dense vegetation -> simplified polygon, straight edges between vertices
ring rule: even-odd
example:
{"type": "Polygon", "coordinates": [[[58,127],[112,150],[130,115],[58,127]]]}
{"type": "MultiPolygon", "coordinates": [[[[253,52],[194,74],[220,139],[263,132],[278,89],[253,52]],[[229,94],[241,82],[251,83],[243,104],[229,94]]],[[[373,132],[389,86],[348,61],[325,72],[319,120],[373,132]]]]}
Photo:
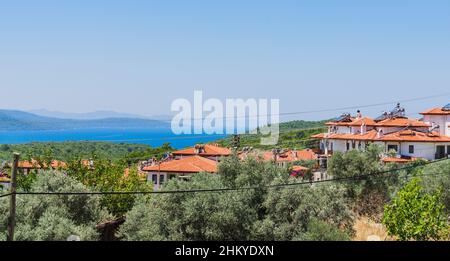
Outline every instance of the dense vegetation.
{"type": "MultiPolygon", "coordinates": [[[[163,191],[180,190],[255,187],[236,191],[197,193],[159,194],[148,196],[115,195],[91,196],[18,196],[18,240],[63,240],[74,233],[84,240],[95,240],[100,237],[94,226],[103,221],[125,216],[126,221],[119,229],[118,236],[124,240],[351,240],[354,235],[353,225],[356,218],[361,214],[381,221],[386,225],[389,235],[402,240],[448,240],[449,226],[447,219],[450,213],[447,200],[450,196],[450,161],[428,164],[419,162],[399,168],[395,165],[384,165],[379,162],[376,145],[363,152],[354,151],[348,154],[334,154],[330,160],[328,171],[336,177],[352,179],[348,181],[334,182],[275,188],[268,188],[267,185],[287,184],[303,180],[290,177],[288,168],[282,167],[252,159],[241,161],[235,156],[227,158],[220,163],[217,175],[202,173],[193,176],[190,181],[172,179],[165,184],[163,191]]],[[[19,178],[19,190],[38,191],[142,191],[152,188],[131,168],[127,176],[123,171],[128,165],[125,161],[112,162],[97,158],[94,168],[85,167],[76,161],[69,162],[69,169],[63,172],[47,172],[36,174],[26,187],[19,178]]],[[[9,204],[6,197],[0,199],[0,227],[3,240],[9,204]]]]}
{"type": "Polygon", "coordinates": [[[353,216],[346,204],[343,188],[339,185],[325,186],[308,186],[285,189],[280,191],[262,187],[265,185],[290,183],[298,180],[287,175],[287,169],[275,166],[269,163],[264,164],[251,158],[241,163],[235,156],[225,160],[219,167],[218,175],[202,174],[196,175],[188,182],[174,179],[169,181],[163,190],[185,190],[219,188],[229,187],[234,188],[251,187],[261,187],[256,189],[231,192],[184,194],[162,194],[146,197],[142,197],[127,215],[126,221],[120,230],[119,235],[125,240],[290,240],[311,239],[338,240],[349,239],[352,232],[353,216]]]}
{"type": "Polygon", "coordinates": [[[396,236],[401,240],[435,240],[448,239],[449,235],[449,230],[448,215],[445,211],[445,206],[442,201],[442,195],[441,191],[435,191],[431,193],[426,193],[419,178],[414,178],[400,190],[392,202],[385,207],[383,222],[387,227],[389,233],[396,236]]]}
{"type": "MultiPolygon", "coordinates": [[[[250,189],[212,193],[157,194],[149,196],[123,195],[83,196],[28,196],[27,200],[20,196],[18,202],[18,240],[63,240],[73,233],[85,240],[95,240],[100,237],[94,226],[102,221],[125,217],[125,221],[116,235],[123,240],[351,240],[354,235],[353,225],[356,218],[363,216],[384,224],[390,237],[402,240],[448,240],[450,234],[448,217],[450,213],[450,160],[429,164],[423,161],[416,161],[406,165],[384,164],[379,160],[383,149],[373,144],[364,151],[335,152],[328,162],[328,174],[337,179],[348,179],[335,182],[312,184],[282,188],[267,188],[268,185],[277,185],[309,180],[308,177],[289,177],[289,167],[282,167],[249,158],[243,162],[233,155],[220,163],[217,175],[202,173],[194,175],[189,181],[172,179],[165,183],[163,190],[180,190],[255,187],[250,189]]],[[[84,142],[36,143],[25,145],[0,145],[0,155],[10,156],[12,151],[18,151],[27,157],[41,160],[60,159],[68,162],[68,168],[57,172],[31,173],[27,175],[19,172],[18,183],[20,191],[144,191],[152,189],[152,185],[145,182],[145,177],[139,175],[135,164],[136,160],[159,156],[173,149],[167,144],[157,149],[141,145],[84,142]],[[94,167],[82,165],[81,159],[94,158],[94,167]]],[[[311,134],[323,130],[301,130],[297,127],[322,126],[323,122],[299,122],[287,123],[281,127],[281,146],[292,147],[304,138],[308,139],[311,134]]],[[[0,239],[4,239],[8,205],[6,197],[0,199],[0,239]]],[[[241,139],[241,146],[258,146],[259,138],[255,135],[244,135],[241,139]]],[[[301,162],[308,166],[315,162],[301,162]]]]}
{"type": "Polygon", "coordinates": [[[149,158],[166,152],[173,149],[167,144],[157,148],[152,148],[147,145],[141,144],[112,143],[106,142],[79,142],[49,142],[41,143],[39,142],[24,144],[5,145],[7,144],[0,145],[0,160],[10,161],[13,152],[17,152],[21,153],[21,158],[24,159],[37,158],[44,157],[66,161],[76,158],[82,158],[86,159],[94,157],[107,158],[113,161],[125,158],[149,158]]]}
{"type": "MultiPolygon", "coordinates": [[[[103,221],[112,219],[105,209],[100,204],[101,196],[88,195],[46,196],[17,195],[15,240],[65,240],[71,235],[75,235],[79,236],[81,240],[99,240],[99,234],[95,228],[95,226],[103,221]]],[[[91,190],[74,179],[58,172],[49,171],[38,176],[31,186],[30,191],[40,192],[44,191],[53,192],[87,192],[91,190]]],[[[8,216],[9,212],[9,198],[0,198],[0,240],[5,240],[8,216]]]]}
{"type": "MultiPolygon", "coordinates": [[[[326,131],[325,123],[328,120],[320,121],[306,121],[299,120],[281,123],[280,124],[280,134],[278,144],[274,145],[260,145],[261,137],[265,137],[261,134],[246,134],[240,135],[240,147],[250,147],[262,149],[269,149],[277,147],[280,148],[285,148],[298,149],[318,147],[318,140],[311,140],[311,135],[317,134],[326,131]]],[[[229,137],[218,141],[219,145],[230,147],[233,145],[233,137],[229,137]]]]}

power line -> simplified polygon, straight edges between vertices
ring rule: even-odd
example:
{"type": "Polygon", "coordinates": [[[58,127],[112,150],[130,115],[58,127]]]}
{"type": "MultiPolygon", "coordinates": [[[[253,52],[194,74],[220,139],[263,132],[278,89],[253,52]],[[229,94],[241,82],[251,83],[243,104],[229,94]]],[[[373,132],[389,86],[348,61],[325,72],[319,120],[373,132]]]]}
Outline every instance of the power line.
{"type": "MultiPolygon", "coordinates": [[[[323,109],[317,110],[301,111],[287,112],[275,114],[247,115],[249,116],[235,116],[231,117],[229,116],[219,117],[215,117],[215,119],[224,119],[231,118],[235,119],[244,118],[246,119],[251,118],[256,118],[264,116],[264,117],[269,116],[280,116],[291,115],[308,114],[326,112],[340,111],[344,110],[357,109],[373,107],[388,105],[399,103],[405,103],[430,99],[447,96],[449,96],[450,92],[447,92],[439,94],[433,95],[407,99],[385,102],[369,104],[354,106],[339,107],[331,109],[323,109]]],[[[190,120],[197,121],[204,120],[204,118],[193,118],[190,120]]]]}
{"type": "MultiPolygon", "coordinates": [[[[229,138],[229,134],[211,134],[207,135],[203,135],[181,136],[177,136],[153,138],[143,139],[145,138],[127,139],[116,139],[96,140],[89,140],[92,142],[130,142],[149,141],[153,141],[180,140],[187,140],[205,138],[229,138]]],[[[286,131],[300,131],[315,130],[324,129],[328,127],[325,125],[320,127],[302,128],[297,128],[289,129],[286,131]]],[[[259,134],[247,133],[237,133],[240,135],[246,135],[250,136],[254,135],[258,135],[259,134]]],[[[414,113],[409,113],[405,116],[409,116],[418,114],[418,112],[414,113]]],[[[333,111],[338,109],[331,109],[328,111],[333,111]]],[[[355,106],[355,108],[360,108],[356,106],[355,106]]],[[[283,122],[282,122],[278,124],[283,124],[283,122]]],[[[367,105],[370,106],[372,105],[367,105]]],[[[280,133],[281,135],[281,130],[280,133]]]]}
{"type": "Polygon", "coordinates": [[[5,197],[12,195],[12,193],[5,193],[7,194],[2,194],[1,193],[0,198],[5,197]]]}
{"type": "MultiPolygon", "coordinates": [[[[441,159],[423,163],[419,165],[414,165],[393,169],[348,177],[330,179],[315,181],[305,181],[299,182],[278,184],[259,186],[248,187],[232,188],[203,189],[186,190],[150,191],[119,191],[97,192],[17,192],[14,194],[21,195],[128,195],[151,194],[176,194],[191,193],[214,192],[226,192],[235,191],[250,190],[261,189],[282,188],[295,186],[308,185],[341,181],[357,181],[369,177],[373,176],[377,176],[388,173],[398,171],[417,168],[427,165],[432,164],[443,161],[448,160],[448,158],[444,158],[446,159],[441,159]]],[[[6,194],[0,197],[10,196],[6,194]]]]}

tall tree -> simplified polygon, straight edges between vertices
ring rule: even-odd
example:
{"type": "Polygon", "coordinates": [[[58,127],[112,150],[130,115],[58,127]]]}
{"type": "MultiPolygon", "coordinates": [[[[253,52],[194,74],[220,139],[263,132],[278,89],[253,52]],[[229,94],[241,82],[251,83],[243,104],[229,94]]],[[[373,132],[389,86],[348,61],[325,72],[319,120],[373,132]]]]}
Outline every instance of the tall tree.
{"type": "MultiPolygon", "coordinates": [[[[109,214],[101,207],[99,196],[91,195],[61,195],[57,196],[53,195],[17,195],[17,201],[16,228],[15,239],[18,240],[58,241],[65,240],[71,235],[77,235],[83,240],[98,240],[99,236],[95,228],[97,224],[111,218],[109,214]]],[[[89,191],[85,186],[73,179],[59,172],[53,171],[48,171],[38,175],[36,179],[31,186],[30,192],[87,192],[89,191]]],[[[0,198],[0,238],[3,240],[7,239],[5,234],[9,210],[8,197],[0,198]]]]}
{"type": "Polygon", "coordinates": [[[449,225],[447,220],[447,216],[444,210],[445,206],[442,204],[440,191],[431,193],[427,193],[420,184],[421,180],[418,178],[414,178],[403,188],[398,193],[391,203],[385,206],[383,221],[387,228],[389,234],[397,237],[401,240],[437,240],[448,239],[449,233],[449,225]]]}

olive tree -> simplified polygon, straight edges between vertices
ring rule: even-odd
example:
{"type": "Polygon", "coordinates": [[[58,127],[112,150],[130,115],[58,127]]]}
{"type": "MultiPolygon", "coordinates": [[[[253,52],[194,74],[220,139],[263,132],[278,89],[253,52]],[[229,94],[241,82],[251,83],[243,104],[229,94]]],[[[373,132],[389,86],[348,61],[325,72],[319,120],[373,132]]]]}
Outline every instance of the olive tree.
{"type": "MultiPolygon", "coordinates": [[[[243,192],[205,192],[191,193],[159,194],[140,198],[132,210],[128,212],[125,222],[119,232],[119,236],[126,240],[244,240],[248,239],[249,231],[257,216],[254,208],[250,207],[247,202],[252,192],[245,191],[243,192]]],[[[223,188],[221,181],[217,175],[206,173],[198,173],[190,181],[170,180],[162,190],[186,190],[223,188]]]]}
{"type": "Polygon", "coordinates": [[[395,236],[402,240],[435,240],[448,239],[449,227],[447,216],[444,209],[445,207],[441,200],[441,191],[436,191],[431,193],[427,193],[420,184],[421,180],[418,178],[414,178],[400,190],[391,203],[385,206],[383,221],[387,228],[389,235],[395,236]]]}
{"type": "Polygon", "coordinates": [[[347,204],[345,197],[345,190],[342,186],[334,185],[304,186],[270,191],[264,204],[267,214],[265,218],[254,224],[253,237],[258,240],[293,240],[306,239],[308,232],[311,239],[315,236],[321,236],[313,233],[320,231],[325,225],[328,228],[332,227],[345,234],[349,235],[353,235],[353,214],[347,204]],[[313,221],[316,223],[311,225],[313,221]]]}
{"type": "MultiPolygon", "coordinates": [[[[87,195],[17,195],[16,219],[15,240],[21,240],[58,241],[65,240],[71,235],[77,235],[83,240],[97,240],[99,235],[95,228],[97,224],[110,218],[109,214],[101,208],[99,196],[87,195]]],[[[60,172],[54,171],[47,171],[38,175],[36,179],[31,185],[29,192],[86,192],[90,191],[84,185],[60,172]]],[[[6,234],[7,221],[9,212],[9,198],[5,197],[0,199],[0,228],[1,238],[5,240],[6,234]]]]}

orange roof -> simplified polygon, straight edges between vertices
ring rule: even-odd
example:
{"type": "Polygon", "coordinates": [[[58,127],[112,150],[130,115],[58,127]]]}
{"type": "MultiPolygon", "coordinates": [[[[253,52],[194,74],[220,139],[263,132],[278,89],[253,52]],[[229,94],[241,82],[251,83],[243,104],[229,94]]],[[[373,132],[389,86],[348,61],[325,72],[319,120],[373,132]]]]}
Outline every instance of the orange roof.
{"type": "Polygon", "coordinates": [[[195,147],[187,148],[185,149],[172,152],[173,155],[190,155],[211,156],[227,156],[231,155],[231,150],[227,148],[222,147],[215,145],[207,144],[203,146],[203,151],[202,151],[198,153],[197,152],[195,147]]]}
{"type": "MultiPolygon", "coordinates": [[[[30,169],[41,169],[42,167],[38,162],[37,160],[33,159],[30,161],[19,161],[18,166],[19,168],[30,169]]],[[[65,168],[67,167],[67,163],[57,160],[52,160],[51,163],[51,167],[54,168],[65,168]]],[[[46,167],[45,165],[44,163],[44,167],[46,167]]]]}
{"type": "Polygon", "coordinates": [[[374,120],[368,117],[365,117],[361,118],[356,118],[348,125],[353,126],[360,126],[364,124],[364,125],[369,126],[373,126],[377,123],[374,120]]]}
{"type": "Polygon", "coordinates": [[[426,111],[420,113],[420,114],[425,115],[449,115],[450,113],[450,111],[443,110],[442,108],[433,108],[431,109],[430,109],[426,111]]]}
{"type": "Polygon", "coordinates": [[[295,165],[296,166],[292,166],[292,170],[297,172],[298,171],[306,171],[310,169],[308,168],[303,166],[295,165]]]}
{"type": "Polygon", "coordinates": [[[6,177],[0,177],[0,182],[10,182],[10,179],[6,177]]]}
{"type": "MultiPolygon", "coordinates": [[[[277,156],[277,162],[291,162],[301,160],[313,160],[317,159],[317,155],[310,149],[306,149],[298,151],[294,150],[289,150],[282,153],[277,156]]],[[[274,160],[274,155],[272,151],[265,151],[262,156],[264,160],[269,161],[274,160]]]]}
{"type": "Polygon", "coordinates": [[[407,158],[401,157],[403,158],[391,157],[386,157],[382,159],[383,162],[388,163],[407,163],[413,161],[420,159],[418,158],[411,157],[407,158]]]}
{"type": "Polygon", "coordinates": [[[330,134],[324,133],[311,136],[314,138],[325,139],[323,138],[330,139],[353,140],[374,141],[387,141],[410,142],[450,142],[450,137],[444,136],[434,132],[429,133],[412,130],[404,130],[385,134],[378,137],[376,129],[369,131],[364,134],[330,134]]]}
{"type": "Polygon", "coordinates": [[[377,125],[374,126],[387,127],[405,127],[409,126],[414,127],[430,127],[430,125],[422,121],[417,120],[413,119],[401,118],[394,118],[390,119],[386,119],[381,121],[375,124],[377,125]]]}
{"type": "Polygon", "coordinates": [[[360,126],[364,124],[364,125],[369,126],[375,126],[376,122],[371,118],[367,117],[363,117],[361,118],[350,118],[351,121],[347,122],[337,122],[335,121],[327,122],[326,125],[337,126],[360,126]]]}
{"type": "Polygon", "coordinates": [[[313,138],[324,139],[324,138],[331,139],[353,140],[372,140],[376,139],[377,135],[377,131],[375,130],[370,130],[363,134],[353,134],[349,133],[341,134],[333,133],[327,134],[329,133],[323,133],[310,136],[313,138]]]}
{"type": "Polygon", "coordinates": [[[200,156],[190,156],[192,157],[187,157],[180,159],[176,159],[164,162],[158,165],[147,166],[143,168],[143,171],[159,171],[163,172],[186,173],[191,173],[208,172],[212,173],[217,172],[217,162],[200,156]]]}
{"type": "Polygon", "coordinates": [[[439,134],[435,132],[427,133],[411,130],[402,130],[404,131],[400,131],[383,135],[379,140],[384,141],[396,141],[423,142],[450,142],[450,137],[445,136],[443,135],[439,135],[439,134]]]}

